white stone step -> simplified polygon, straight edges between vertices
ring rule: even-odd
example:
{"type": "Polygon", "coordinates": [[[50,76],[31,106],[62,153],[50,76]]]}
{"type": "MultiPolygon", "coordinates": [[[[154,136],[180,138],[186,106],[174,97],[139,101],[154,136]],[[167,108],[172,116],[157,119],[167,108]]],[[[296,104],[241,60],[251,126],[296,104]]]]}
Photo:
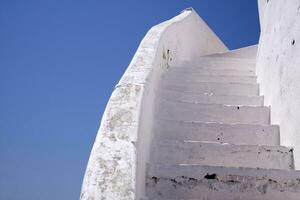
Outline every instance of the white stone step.
{"type": "Polygon", "coordinates": [[[196,70],[188,68],[180,67],[173,67],[172,69],[171,67],[167,73],[173,73],[178,75],[179,76],[186,73],[188,74],[192,73],[196,75],[211,75],[232,76],[254,76],[256,75],[254,70],[234,70],[230,69],[226,70],[216,69],[203,69],[199,68],[199,69],[195,71],[196,70]]]}
{"type": "Polygon", "coordinates": [[[253,96],[231,95],[212,95],[207,93],[205,94],[200,94],[188,92],[181,92],[173,90],[163,89],[162,89],[160,97],[166,100],[178,102],[195,103],[209,103],[231,105],[240,105],[259,106],[263,106],[264,104],[264,100],[263,96],[253,96]]]}
{"type": "Polygon", "coordinates": [[[184,84],[188,84],[191,82],[199,83],[204,82],[219,82],[223,83],[223,82],[242,83],[253,83],[253,84],[257,83],[257,77],[255,76],[235,76],[207,75],[200,75],[192,73],[188,74],[186,73],[179,76],[175,73],[165,74],[164,78],[166,81],[175,82],[180,82],[184,84]]]}
{"type": "Polygon", "coordinates": [[[225,143],[198,141],[186,141],[164,140],[162,141],[156,141],[153,149],[152,156],[153,162],[161,164],[194,164],[214,166],[241,167],[254,167],[270,169],[270,168],[277,169],[294,169],[293,156],[293,149],[281,146],[270,146],[248,145],[237,145],[225,143]]]}
{"type": "Polygon", "coordinates": [[[255,62],[258,48],[258,45],[253,45],[245,47],[244,47],[237,49],[231,50],[227,52],[223,53],[220,53],[212,54],[204,56],[205,57],[211,58],[213,57],[216,59],[222,58],[227,59],[234,59],[247,60],[251,60],[254,62],[255,62]]]}
{"type": "Polygon", "coordinates": [[[250,64],[256,64],[256,59],[248,58],[242,58],[234,57],[219,55],[215,54],[215,55],[204,56],[199,58],[193,59],[192,63],[193,62],[209,62],[226,63],[233,63],[250,64]]]}
{"type": "Polygon", "coordinates": [[[184,62],[179,65],[175,66],[170,66],[175,69],[178,68],[182,68],[189,69],[194,71],[201,70],[243,70],[241,71],[246,70],[255,71],[255,63],[251,62],[244,62],[233,60],[228,60],[224,61],[220,60],[213,60],[209,59],[211,60],[202,60],[191,62],[184,62]]]}
{"type": "Polygon", "coordinates": [[[191,83],[187,84],[162,82],[161,85],[162,88],[171,90],[176,91],[195,93],[199,94],[220,95],[239,95],[258,96],[259,94],[259,88],[258,84],[233,83],[219,83],[211,82],[191,83]]]}
{"type": "Polygon", "coordinates": [[[279,133],[279,127],[274,125],[264,125],[242,124],[233,124],[211,123],[188,121],[161,120],[160,120],[156,120],[155,123],[155,130],[154,128],[155,136],[160,140],[196,140],[211,141],[238,144],[266,145],[279,145],[280,138],[279,133]]]}
{"type": "Polygon", "coordinates": [[[147,195],[150,200],[165,200],[169,199],[176,200],[184,199],[205,200],[299,200],[300,194],[300,171],[272,170],[245,168],[219,167],[191,165],[184,165],[180,166],[176,165],[148,165],[148,174],[146,182],[147,188],[147,195]]]}
{"type": "Polygon", "coordinates": [[[256,63],[256,59],[254,58],[249,58],[243,57],[245,58],[239,57],[234,57],[228,56],[224,54],[222,55],[213,54],[209,55],[203,56],[193,59],[192,62],[216,62],[225,63],[229,62],[245,64],[250,63],[254,64],[256,63]]]}
{"type": "Polygon", "coordinates": [[[159,110],[159,115],[155,117],[159,119],[179,120],[188,121],[216,122],[229,123],[256,124],[266,125],[270,125],[270,112],[269,107],[255,106],[227,106],[219,104],[196,104],[176,102],[167,101],[161,100],[158,108],[159,110]]]}

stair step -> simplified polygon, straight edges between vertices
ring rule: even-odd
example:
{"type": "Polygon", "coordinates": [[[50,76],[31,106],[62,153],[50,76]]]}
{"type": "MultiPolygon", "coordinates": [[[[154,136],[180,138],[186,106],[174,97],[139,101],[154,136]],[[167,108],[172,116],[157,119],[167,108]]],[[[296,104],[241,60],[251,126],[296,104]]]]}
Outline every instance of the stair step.
{"type": "Polygon", "coordinates": [[[160,97],[166,100],[171,101],[177,102],[194,103],[205,103],[232,105],[259,106],[263,106],[263,102],[264,100],[263,96],[254,96],[232,95],[211,95],[207,93],[205,94],[200,94],[185,92],[173,91],[175,90],[162,89],[161,91],[161,95],[160,97]]]}
{"type": "Polygon", "coordinates": [[[218,69],[202,69],[200,68],[196,71],[193,69],[181,67],[171,67],[168,72],[168,74],[170,74],[174,73],[174,74],[179,76],[185,74],[190,74],[192,73],[196,75],[212,75],[217,76],[215,75],[228,76],[254,76],[256,75],[254,70],[238,70],[228,69],[224,70],[218,69]]]}
{"type": "Polygon", "coordinates": [[[292,200],[299,200],[300,192],[300,171],[293,171],[281,170],[245,168],[223,167],[210,166],[188,165],[148,165],[146,182],[147,186],[147,195],[150,200],[164,200],[169,199],[178,200],[182,199],[207,200],[281,200],[285,199],[292,200]]]}
{"type": "Polygon", "coordinates": [[[157,141],[152,151],[153,156],[153,160],[155,163],[166,164],[194,164],[216,166],[239,167],[250,167],[282,169],[293,169],[294,166],[293,161],[293,152],[291,148],[279,146],[270,146],[248,145],[237,145],[225,143],[198,141],[183,141],[166,140],[162,141],[157,141]]]}
{"type": "Polygon", "coordinates": [[[191,82],[201,83],[202,82],[229,82],[248,83],[253,83],[253,84],[257,83],[257,77],[255,76],[233,76],[209,75],[195,75],[194,73],[188,74],[184,74],[180,76],[177,76],[179,75],[172,73],[174,74],[169,74],[165,75],[164,79],[169,82],[180,82],[185,84],[189,84],[191,82]]]}
{"type": "Polygon", "coordinates": [[[244,62],[232,60],[223,61],[221,60],[218,61],[214,59],[215,60],[209,59],[211,60],[201,60],[194,62],[184,62],[179,65],[175,66],[172,66],[173,69],[182,68],[192,70],[196,72],[196,71],[201,70],[232,70],[251,71],[255,71],[255,63],[251,62],[244,62]]]}
{"type": "Polygon", "coordinates": [[[221,142],[236,144],[242,144],[265,145],[279,145],[280,138],[279,133],[279,127],[275,125],[264,125],[242,124],[232,124],[212,123],[189,121],[191,122],[185,121],[163,120],[155,120],[155,131],[156,137],[160,140],[168,139],[173,140],[199,140],[221,142]]]}
{"type": "Polygon", "coordinates": [[[234,63],[251,64],[256,64],[256,59],[254,58],[238,57],[234,57],[231,55],[226,54],[228,53],[223,53],[219,54],[214,54],[200,57],[200,58],[193,59],[192,63],[193,62],[212,62],[227,63],[229,62],[234,63]]]}
{"type": "Polygon", "coordinates": [[[176,91],[190,93],[204,94],[215,95],[239,95],[254,96],[258,96],[259,94],[259,85],[257,84],[235,83],[227,83],[209,82],[193,83],[193,82],[188,84],[180,83],[174,83],[162,82],[161,86],[162,88],[171,90],[176,91]]]}
{"type": "Polygon", "coordinates": [[[214,122],[231,123],[253,124],[270,125],[270,112],[269,107],[255,106],[229,106],[218,104],[196,104],[176,102],[161,100],[160,104],[158,109],[160,110],[159,114],[158,119],[167,119],[174,120],[193,121],[214,122]]]}

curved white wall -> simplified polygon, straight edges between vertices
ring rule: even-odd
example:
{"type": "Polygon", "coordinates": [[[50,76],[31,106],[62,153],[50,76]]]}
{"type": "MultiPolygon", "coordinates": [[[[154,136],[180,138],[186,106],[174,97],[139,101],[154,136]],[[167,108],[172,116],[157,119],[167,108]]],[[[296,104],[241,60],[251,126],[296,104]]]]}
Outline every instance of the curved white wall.
{"type": "Polygon", "coordinates": [[[210,29],[202,19],[191,8],[183,12],[174,18],[154,27],[150,30],[142,41],[134,57],[125,73],[113,92],[105,110],[97,136],[91,153],[83,183],[81,195],[81,200],[94,200],[98,199],[115,200],[129,200],[144,198],[145,176],[145,172],[146,164],[149,158],[149,148],[151,144],[152,134],[153,109],[157,90],[159,86],[160,78],[166,69],[176,63],[202,55],[227,51],[226,47],[210,29]]]}
{"type": "Polygon", "coordinates": [[[257,73],[261,91],[265,98],[265,104],[271,106],[271,123],[280,125],[281,139],[281,145],[290,146],[294,147],[295,161],[296,168],[300,170],[300,0],[258,0],[261,26],[261,34],[259,44],[257,59],[257,73]]]}

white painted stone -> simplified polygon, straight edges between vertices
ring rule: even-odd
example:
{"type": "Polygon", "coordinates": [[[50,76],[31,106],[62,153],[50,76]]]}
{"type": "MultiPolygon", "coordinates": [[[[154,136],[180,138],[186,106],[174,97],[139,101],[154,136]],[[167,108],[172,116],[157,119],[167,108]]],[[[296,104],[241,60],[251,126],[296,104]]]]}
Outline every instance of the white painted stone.
{"type": "Polygon", "coordinates": [[[198,59],[188,62],[184,62],[180,65],[178,66],[174,66],[173,69],[181,68],[186,69],[192,70],[192,71],[196,72],[199,70],[224,70],[239,70],[244,71],[242,70],[249,71],[254,71],[255,69],[255,62],[248,63],[244,63],[240,61],[238,62],[231,61],[227,62],[220,60],[222,61],[215,61],[213,60],[217,58],[210,58],[210,56],[208,60],[208,57],[204,62],[203,59],[205,58],[198,59]]]}
{"type": "Polygon", "coordinates": [[[161,87],[165,89],[176,91],[179,91],[187,93],[205,94],[214,95],[242,95],[255,96],[259,95],[259,88],[258,84],[241,83],[227,82],[196,82],[189,82],[188,84],[184,84],[176,82],[162,82],[161,87]]]}
{"type": "Polygon", "coordinates": [[[229,123],[237,123],[254,124],[269,125],[270,123],[269,113],[270,111],[268,107],[254,106],[229,106],[218,104],[201,104],[203,103],[195,104],[190,104],[178,102],[176,103],[162,100],[160,105],[158,109],[159,113],[157,114],[157,118],[161,119],[180,120],[189,121],[216,122],[229,123]]]}
{"type": "Polygon", "coordinates": [[[161,90],[161,98],[170,101],[186,103],[204,103],[232,105],[259,106],[263,106],[263,97],[261,96],[252,96],[230,95],[213,95],[209,93],[201,94],[186,92],[182,92],[171,90],[163,89],[165,90],[161,90]]]}
{"type": "Polygon", "coordinates": [[[227,48],[199,16],[196,12],[190,9],[183,12],[172,19],[151,28],[141,43],[137,51],[125,73],[113,92],[103,115],[101,123],[90,157],[83,182],[80,200],[133,200],[145,197],[145,186],[146,164],[149,158],[150,145],[152,138],[152,131],[154,104],[161,76],[171,66],[178,63],[208,54],[228,51],[227,48]]]}
{"type": "MultiPolygon", "coordinates": [[[[232,53],[227,53],[207,56],[205,63],[202,57],[198,68],[194,66],[179,65],[168,70],[162,80],[159,94],[160,98],[156,99],[158,105],[155,112],[156,113],[155,134],[152,146],[152,163],[164,164],[180,164],[186,166],[191,176],[167,176],[173,167],[169,165],[161,175],[149,176],[147,181],[148,195],[149,199],[214,199],[261,199],[280,199],[284,197],[297,200],[300,188],[300,180],[290,178],[290,174],[297,174],[291,171],[276,171],[281,174],[273,183],[274,169],[289,170],[294,168],[293,155],[292,149],[281,146],[270,146],[279,144],[279,133],[278,126],[270,126],[269,108],[260,106],[246,106],[241,102],[241,106],[229,106],[224,103],[231,100],[231,104],[243,101],[249,100],[245,95],[258,98],[258,90],[253,92],[250,87],[246,88],[241,85],[256,85],[243,83],[231,84],[230,76],[234,78],[237,74],[224,74],[224,71],[255,72],[250,69],[239,70],[221,65],[223,61],[228,66],[228,56],[233,57],[238,60],[242,57],[247,60],[247,55],[239,52],[250,52],[250,57],[254,57],[253,47],[247,50],[241,49],[232,53]],[[197,81],[196,76],[203,77],[203,73],[208,77],[217,77],[221,71],[227,82],[221,80],[217,83],[197,81]],[[221,178],[215,173],[206,174],[199,178],[197,174],[193,174],[194,166],[204,169],[215,170],[223,174],[221,178]],[[207,96],[228,97],[221,100],[216,100],[207,96]],[[183,101],[185,99],[199,98],[201,101],[183,101]],[[206,180],[217,179],[211,184],[206,180]],[[295,196],[294,188],[299,188],[295,196]],[[215,64],[207,65],[207,61],[215,64]],[[224,166],[219,169],[215,166],[224,166]],[[268,170],[262,170],[258,168],[265,168],[268,170]],[[191,81],[190,77],[196,78],[191,81]],[[235,97],[244,96],[240,99],[235,97]],[[212,66],[213,70],[207,67],[212,66]],[[211,103],[214,101],[220,104],[211,103]],[[224,141],[229,143],[219,143],[224,141]]],[[[175,167],[174,173],[180,173],[181,168],[175,167]]],[[[238,74],[242,78],[246,74],[238,74]]]]}
{"type": "Polygon", "coordinates": [[[246,168],[220,167],[207,166],[189,165],[148,165],[147,192],[150,200],[164,200],[168,199],[177,200],[183,199],[212,200],[281,200],[285,199],[292,200],[299,200],[300,192],[300,186],[299,182],[300,178],[300,171],[294,171],[246,168]]]}
{"type": "Polygon", "coordinates": [[[152,153],[152,162],[159,164],[184,164],[216,166],[237,167],[242,167],[283,169],[288,170],[294,168],[292,149],[290,148],[279,146],[270,146],[248,145],[236,145],[232,144],[207,141],[195,141],[187,140],[183,141],[169,140],[165,140],[161,141],[157,141],[152,153]]]}
{"type": "Polygon", "coordinates": [[[195,140],[210,141],[237,144],[262,145],[279,145],[279,127],[274,125],[240,124],[233,124],[213,123],[203,122],[185,121],[163,120],[157,120],[155,123],[155,136],[159,142],[159,140],[195,140]]]}
{"type": "Polygon", "coordinates": [[[257,83],[257,79],[256,76],[227,76],[215,75],[217,76],[210,75],[212,76],[205,75],[185,74],[185,76],[181,75],[182,76],[175,76],[178,74],[170,73],[163,79],[166,80],[168,82],[181,82],[182,84],[186,84],[196,82],[194,83],[205,82],[216,82],[216,83],[220,82],[222,83],[226,82],[233,83],[248,83],[253,84],[257,83]]]}
{"type": "MultiPolygon", "coordinates": [[[[300,191],[300,176],[298,171],[273,169],[292,169],[294,164],[292,150],[279,145],[279,126],[270,125],[270,121],[281,125],[282,134],[281,141],[284,145],[296,147],[296,157],[300,150],[300,138],[297,134],[300,104],[297,100],[300,96],[299,79],[297,44],[300,24],[295,19],[295,15],[300,15],[300,9],[292,8],[299,0],[292,0],[287,3],[282,0],[259,0],[262,31],[259,47],[255,46],[229,51],[226,47],[199,16],[190,8],[174,18],[152,28],[142,41],[132,61],[113,92],[104,113],[98,133],[91,154],[82,186],[81,200],[113,200],[196,199],[200,200],[265,199],[299,199],[300,191]],[[263,97],[259,95],[259,86],[256,82],[255,68],[262,87],[262,94],[266,96],[266,105],[272,105],[272,116],[270,120],[270,107],[263,106],[263,97]],[[153,163],[169,163],[185,165],[154,165],[153,163]],[[146,172],[147,163],[152,163],[146,172]],[[293,11],[288,13],[289,8],[293,11]],[[227,166],[218,167],[214,165],[227,166]]],[[[295,158],[298,164],[300,159],[295,158]]]]}
{"type": "Polygon", "coordinates": [[[199,70],[195,71],[192,69],[180,67],[174,67],[169,69],[170,72],[178,75],[179,76],[186,73],[189,74],[189,73],[193,73],[196,75],[212,75],[217,76],[215,75],[227,76],[225,75],[232,76],[255,76],[255,71],[253,70],[240,70],[228,69],[224,70],[212,69],[201,70],[201,67],[199,70]]]}
{"type": "Polygon", "coordinates": [[[300,136],[299,132],[300,128],[300,46],[300,0],[259,0],[261,31],[257,60],[257,70],[258,80],[260,84],[262,93],[265,97],[265,104],[272,106],[271,117],[273,123],[280,124],[281,134],[281,144],[295,147],[294,148],[296,169],[300,169],[300,136]]]}
{"type": "Polygon", "coordinates": [[[217,59],[218,60],[222,58],[223,58],[223,61],[229,60],[233,60],[245,62],[245,61],[256,62],[257,51],[258,45],[253,45],[251,46],[245,47],[233,50],[223,53],[219,53],[208,55],[206,56],[209,57],[216,57],[217,59]]]}
{"type": "Polygon", "coordinates": [[[181,68],[194,70],[196,70],[194,71],[206,69],[205,70],[210,69],[217,70],[215,69],[226,70],[250,70],[254,71],[255,69],[255,60],[247,60],[243,59],[239,60],[235,59],[225,59],[225,57],[213,57],[205,56],[203,57],[197,58],[190,61],[186,61],[177,66],[174,66],[173,69],[181,68]]]}

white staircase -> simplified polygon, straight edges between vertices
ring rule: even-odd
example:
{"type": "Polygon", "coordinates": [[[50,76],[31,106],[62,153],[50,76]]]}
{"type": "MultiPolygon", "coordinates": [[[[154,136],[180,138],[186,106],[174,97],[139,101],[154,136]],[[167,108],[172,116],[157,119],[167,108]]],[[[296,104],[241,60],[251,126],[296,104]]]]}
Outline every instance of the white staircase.
{"type": "Polygon", "coordinates": [[[263,97],[259,96],[259,86],[256,81],[254,59],[233,57],[230,53],[210,55],[170,68],[163,78],[160,90],[155,117],[154,137],[151,154],[151,161],[148,165],[146,186],[147,196],[150,200],[241,200],[269,199],[280,200],[286,199],[293,200],[300,200],[300,172],[294,171],[293,154],[293,149],[279,145],[279,127],[270,123],[270,108],[263,106],[263,97]]]}

